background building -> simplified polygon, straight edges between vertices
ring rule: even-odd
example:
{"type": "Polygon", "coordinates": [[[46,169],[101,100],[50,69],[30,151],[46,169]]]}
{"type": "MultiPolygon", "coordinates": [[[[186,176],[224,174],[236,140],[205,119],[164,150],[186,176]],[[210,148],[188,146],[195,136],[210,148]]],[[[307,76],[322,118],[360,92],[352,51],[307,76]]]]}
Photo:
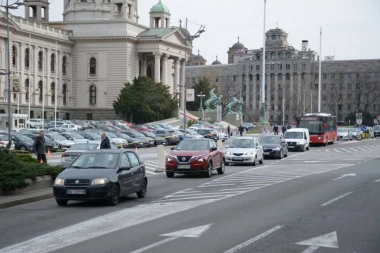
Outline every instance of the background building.
{"type": "MultiPolygon", "coordinates": [[[[266,34],[266,82],[266,101],[270,123],[277,123],[282,124],[283,119],[286,125],[292,123],[295,116],[310,112],[318,112],[318,77],[319,71],[317,53],[308,47],[308,40],[301,41],[301,51],[288,44],[287,38],[288,34],[283,30],[278,28],[269,30],[266,34]]],[[[342,121],[349,114],[358,110],[364,110],[372,114],[379,114],[380,94],[380,60],[369,60],[335,61],[330,59],[322,62],[322,112],[331,113],[338,116],[338,120],[342,121]]],[[[223,96],[230,96],[234,95],[239,99],[240,93],[245,103],[245,120],[257,121],[259,116],[260,98],[262,83],[262,65],[263,49],[248,50],[239,41],[228,50],[229,65],[187,66],[187,83],[192,83],[195,79],[204,77],[209,78],[223,96]]]]}

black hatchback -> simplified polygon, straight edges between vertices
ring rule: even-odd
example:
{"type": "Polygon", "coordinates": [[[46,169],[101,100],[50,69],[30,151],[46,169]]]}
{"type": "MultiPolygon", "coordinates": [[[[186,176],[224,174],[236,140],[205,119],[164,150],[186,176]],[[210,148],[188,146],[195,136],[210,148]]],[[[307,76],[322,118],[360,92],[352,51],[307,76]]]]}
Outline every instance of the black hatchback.
{"type": "Polygon", "coordinates": [[[288,148],[285,140],[282,136],[274,135],[266,135],[259,138],[259,141],[262,147],[263,147],[263,151],[264,157],[274,157],[280,159],[281,159],[288,156],[288,148]]]}
{"type": "Polygon", "coordinates": [[[125,196],[130,194],[137,193],[138,198],[144,198],[146,194],[148,181],[146,175],[145,166],[138,154],[133,151],[127,150],[116,150],[105,149],[99,150],[88,151],[80,155],[71,165],[58,175],[55,180],[53,188],[54,196],[58,205],[65,206],[69,200],[77,200],[81,201],[92,200],[103,200],[107,201],[109,205],[117,205],[121,196],[125,196]]]}

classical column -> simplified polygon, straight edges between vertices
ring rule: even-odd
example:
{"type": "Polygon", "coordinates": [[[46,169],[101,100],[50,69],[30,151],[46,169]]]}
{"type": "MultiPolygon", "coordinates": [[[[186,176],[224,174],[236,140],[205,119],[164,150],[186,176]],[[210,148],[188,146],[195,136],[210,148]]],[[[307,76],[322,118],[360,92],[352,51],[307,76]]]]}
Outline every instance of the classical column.
{"type": "MultiPolygon", "coordinates": [[[[39,105],[40,104],[39,99],[39,92],[35,91],[38,89],[38,81],[39,83],[38,73],[39,69],[38,64],[38,55],[40,48],[36,46],[33,46],[34,58],[34,65],[33,63],[34,71],[34,77],[32,82],[30,83],[32,88],[31,89],[32,93],[34,96],[34,103],[35,105],[39,105]]],[[[43,78],[40,79],[43,80],[43,78]]]]}
{"type": "Polygon", "coordinates": [[[161,81],[161,55],[163,54],[159,53],[154,53],[155,61],[155,72],[154,74],[155,78],[155,82],[160,83],[161,81]]]}
{"type": "MultiPolygon", "coordinates": [[[[56,65],[57,76],[56,80],[57,84],[57,99],[56,104],[57,102],[57,107],[62,106],[63,104],[62,85],[63,85],[62,80],[63,73],[62,70],[62,64],[63,52],[59,51],[57,53],[57,67],[56,65]]],[[[61,115],[60,118],[62,118],[61,115]]]]}
{"type": "Polygon", "coordinates": [[[167,76],[167,75],[168,69],[167,71],[168,65],[168,56],[167,54],[163,54],[162,61],[162,82],[164,85],[168,85],[167,76]]]}
{"type": "Polygon", "coordinates": [[[177,88],[179,84],[180,86],[180,62],[178,58],[175,58],[174,61],[175,70],[174,71],[174,84],[177,88]]]}
{"type": "Polygon", "coordinates": [[[51,70],[50,66],[51,60],[51,52],[49,49],[45,49],[46,53],[46,62],[47,60],[46,69],[46,75],[45,98],[45,106],[50,106],[52,105],[51,100],[52,93],[50,89],[51,87],[51,82],[50,78],[51,70]]]}
{"type": "Polygon", "coordinates": [[[181,100],[182,102],[181,104],[181,108],[184,112],[186,107],[185,104],[185,95],[186,85],[186,59],[182,59],[181,62],[181,88],[181,100]]]}
{"type": "Polygon", "coordinates": [[[290,92],[289,101],[290,99],[289,104],[291,113],[289,119],[290,122],[288,123],[292,123],[293,119],[294,111],[294,78],[293,74],[290,74],[290,86],[289,84],[290,89],[289,90],[290,92]]]}
{"type": "Polygon", "coordinates": [[[137,51],[135,55],[136,67],[136,71],[135,76],[137,79],[140,75],[140,64],[141,56],[137,51]]]}
{"type": "Polygon", "coordinates": [[[279,116],[279,103],[283,104],[282,103],[282,101],[279,101],[278,98],[278,92],[279,88],[278,81],[278,73],[276,73],[275,76],[274,89],[275,87],[274,94],[274,107],[275,115],[277,115],[277,119],[277,120],[281,120],[278,118],[279,116]]]}
{"type": "Polygon", "coordinates": [[[143,54],[141,55],[142,61],[142,67],[141,76],[147,76],[147,60],[145,55],[143,54]]]}
{"type": "Polygon", "coordinates": [[[19,78],[20,84],[20,94],[19,96],[20,100],[20,104],[24,104],[26,103],[26,99],[25,80],[25,76],[24,78],[25,70],[25,49],[28,47],[21,43],[20,48],[20,54],[21,58],[20,63],[20,80],[19,78]]]}

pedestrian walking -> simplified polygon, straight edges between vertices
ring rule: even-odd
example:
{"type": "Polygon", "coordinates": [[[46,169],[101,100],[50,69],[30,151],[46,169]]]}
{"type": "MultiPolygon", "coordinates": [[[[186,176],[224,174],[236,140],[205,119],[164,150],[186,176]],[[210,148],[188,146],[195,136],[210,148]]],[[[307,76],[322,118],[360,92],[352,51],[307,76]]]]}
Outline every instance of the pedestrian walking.
{"type": "Polygon", "coordinates": [[[278,125],[274,125],[273,130],[274,134],[277,135],[278,135],[278,125]]]}
{"type": "Polygon", "coordinates": [[[100,149],[111,149],[110,141],[108,137],[107,138],[106,133],[103,132],[101,135],[101,139],[102,139],[100,146],[100,149]]]}
{"type": "Polygon", "coordinates": [[[243,136],[244,128],[242,125],[242,123],[239,127],[240,136],[242,137],[243,136]]]}
{"type": "Polygon", "coordinates": [[[282,132],[283,136],[284,136],[287,129],[285,125],[283,125],[282,128],[282,132]]]}
{"type": "Polygon", "coordinates": [[[37,159],[39,162],[43,161],[41,162],[45,164],[47,163],[46,154],[46,147],[45,142],[44,131],[40,131],[40,132],[39,136],[36,137],[33,146],[34,150],[37,157],[37,159]]]}
{"type": "Polygon", "coordinates": [[[227,129],[228,135],[229,138],[231,135],[231,131],[230,126],[229,124],[227,129]]]}

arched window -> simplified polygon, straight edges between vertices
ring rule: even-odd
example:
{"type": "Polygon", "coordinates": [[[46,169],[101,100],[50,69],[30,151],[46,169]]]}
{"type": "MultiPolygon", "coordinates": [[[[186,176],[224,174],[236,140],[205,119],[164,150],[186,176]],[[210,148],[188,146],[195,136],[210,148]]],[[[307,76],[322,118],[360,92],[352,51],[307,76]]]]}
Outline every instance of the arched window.
{"type": "Polygon", "coordinates": [[[256,59],[259,60],[260,60],[260,54],[256,54],[256,59]]]}
{"type": "Polygon", "coordinates": [[[281,53],[278,53],[278,58],[281,59],[283,58],[283,53],[279,52],[281,53]]]}
{"type": "Polygon", "coordinates": [[[39,97],[39,102],[42,102],[43,100],[43,85],[42,81],[39,81],[38,85],[39,97]]]}
{"type": "Polygon", "coordinates": [[[67,88],[66,84],[63,84],[62,88],[63,102],[64,105],[67,104],[67,88]]]}
{"type": "Polygon", "coordinates": [[[55,82],[51,83],[50,89],[51,97],[51,103],[55,103],[55,83],[53,83],[55,82]]]}
{"type": "Polygon", "coordinates": [[[55,54],[51,54],[51,61],[50,62],[51,72],[55,72],[55,54]]]}
{"type": "Polygon", "coordinates": [[[270,76],[270,80],[273,81],[275,80],[275,74],[272,73],[270,76]]]}
{"type": "Polygon", "coordinates": [[[286,53],[286,58],[289,59],[291,58],[291,53],[289,52],[286,53]]]}
{"type": "Polygon", "coordinates": [[[290,74],[288,73],[286,73],[286,80],[290,80],[290,74]]]}
{"type": "Polygon", "coordinates": [[[276,54],[274,53],[271,54],[271,59],[274,60],[272,59],[276,59],[276,54]]]}
{"type": "Polygon", "coordinates": [[[62,63],[62,72],[63,74],[67,74],[66,70],[67,60],[66,56],[63,56],[62,63]]]}
{"type": "Polygon", "coordinates": [[[17,53],[17,49],[15,45],[13,45],[12,48],[12,66],[16,67],[17,53]]]}
{"type": "Polygon", "coordinates": [[[38,54],[38,68],[41,72],[43,69],[43,53],[41,50],[38,54]]]}
{"type": "Polygon", "coordinates": [[[25,82],[25,91],[26,89],[25,97],[28,102],[29,98],[29,79],[26,79],[25,82]]]}
{"type": "Polygon", "coordinates": [[[278,75],[278,80],[282,80],[282,74],[280,72],[278,75]]]}
{"type": "Polygon", "coordinates": [[[96,75],[96,73],[97,63],[96,58],[92,57],[90,60],[90,75],[96,75]]]}
{"type": "Polygon", "coordinates": [[[29,48],[26,48],[25,51],[25,68],[29,68],[30,66],[30,53],[29,48]]]}
{"type": "Polygon", "coordinates": [[[96,104],[97,90],[95,85],[91,85],[90,88],[89,100],[90,104],[96,104]]]}

